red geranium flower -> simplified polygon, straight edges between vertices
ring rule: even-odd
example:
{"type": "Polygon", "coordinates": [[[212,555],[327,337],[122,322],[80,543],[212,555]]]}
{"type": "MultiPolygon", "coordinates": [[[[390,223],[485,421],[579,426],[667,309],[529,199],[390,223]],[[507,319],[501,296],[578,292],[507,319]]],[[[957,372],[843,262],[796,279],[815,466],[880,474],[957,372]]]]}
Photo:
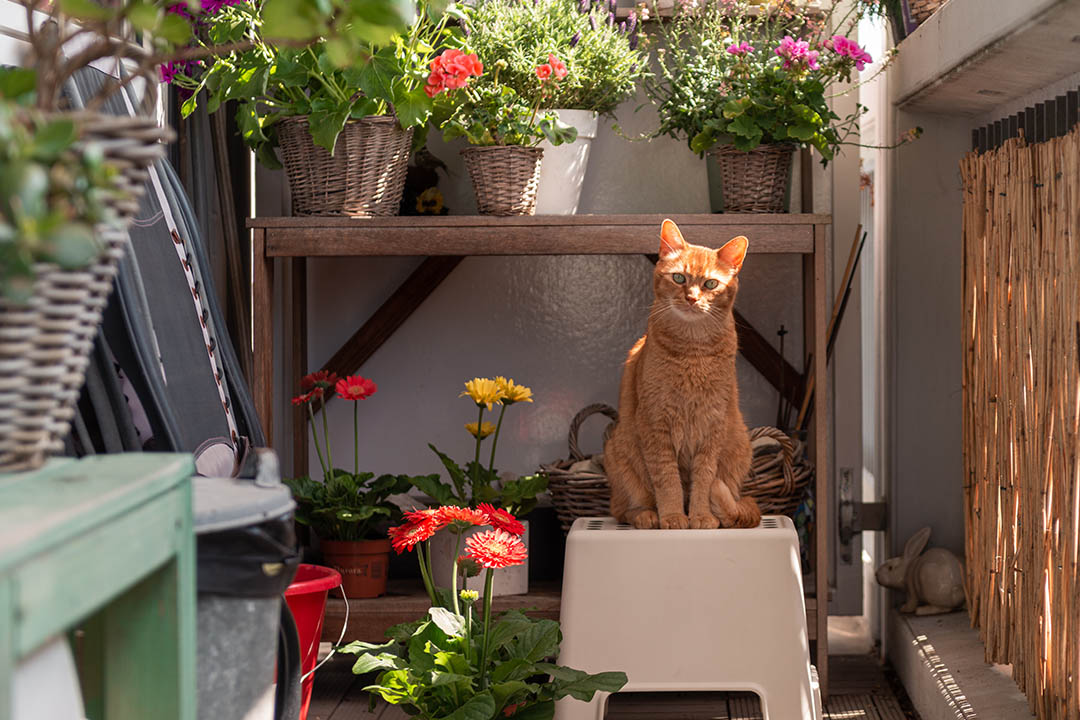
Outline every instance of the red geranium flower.
{"type": "Polygon", "coordinates": [[[542,82],[548,80],[552,73],[552,69],[551,65],[547,64],[543,64],[535,67],[535,72],[537,76],[542,82]]]}
{"type": "Polygon", "coordinates": [[[302,391],[309,391],[315,388],[326,389],[333,387],[338,379],[337,373],[321,370],[305,376],[301,379],[301,387],[302,391]]]}
{"type": "Polygon", "coordinates": [[[548,57],[549,64],[556,78],[560,79],[566,76],[568,72],[567,65],[553,54],[549,54],[549,59],[548,57]]]}
{"type": "Polygon", "coordinates": [[[410,550],[418,543],[429,539],[445,524],[439,516],[437,510],[429,509],[404,513],[406,522],[402,525],[388,529],[388,535],[395,551],[399,554],[406,550],[410,550]]]}
{"type": "Polygon", "coordinates": [[[369,379],[357,375],[338,380],[336,384],[336,390],[338,397],[342,399],[355,401],[364,399],[375,393],[377,389],[376,383],[369,379]]]}
{"type": "Polygon", "coordinates": [[[465,87],[469,77],[482,75],[483,66],[476,54],[466,54],[459,50],[450,48],[432,60],[429,66],[431,71],[428,77],[424,90],[429,97],[434,97],[444,90],[453,90],[465,87]]]}
{"type": "Polygon", "coordinates": [[[442,506],[436,511],[444,525],[453,523],[460,529],[473,526],[482,526],[488,524],[487,517],[484,513],[476,509],[453,506],[442,506]]]}
{"type": "Polygon", "coordinates": [[[487,523],[493,527],[504,531],[514,535],[521,536],[524,532],[524,526],[517,518],[506,510],[501,508],[496,508],[488,503],[480,503],[477,509],[486,516],[487,523]]]}
{"type": "Polygon", "coordinates": [[[501,530],[493,529],[475,534],[466,539],[465,546],[465,554],[478,562],[481,566],[491,569],[498,569],[523,564],[527,557],[527,551],[520,538],[501,530]]]}

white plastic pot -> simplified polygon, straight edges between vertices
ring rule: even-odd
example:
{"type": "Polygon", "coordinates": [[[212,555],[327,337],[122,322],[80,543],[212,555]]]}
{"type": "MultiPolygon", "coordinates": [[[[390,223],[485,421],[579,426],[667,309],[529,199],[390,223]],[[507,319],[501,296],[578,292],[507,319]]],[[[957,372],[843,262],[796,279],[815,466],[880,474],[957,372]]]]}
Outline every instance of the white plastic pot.
{"type": "Polygon", "coordinates": [[[591,142],[597,135],[598,115],[595,111],[563,109],[555,111],[563,123],[575,127],[578,131],[577,139],[572,143],[554,146],[545,140],[539,145],[544,151],[538,190],[535,215],[571,215],[577,212],[583,182],[585,178],[591,142]]]}
{"type": "MultiPolygon", "coordinates": [[[[432,567],[435,585],[450,588],[453,570],[454,548],[459,538],[446,530],[441,530],[431,540],[432,567]]],[[[527,557],[522,565],[495,570],[492,597],[524,594],[528,593],[528,576],[529,562],[527,557]]],[[[486,570],[482,570],[479,576],[465,579],[464,588],[459,581],[458,589],[473,589],[483,595],[486,570]]],[[[459,554],[464,554],[464,540],[472,534],[491,528],[473,528],[462,535],[460,540],[461,548],[459,554]]],[[[521,538],[528,549],[529,543],[529,521],[522,520],[525,530],[521,538]]]]}

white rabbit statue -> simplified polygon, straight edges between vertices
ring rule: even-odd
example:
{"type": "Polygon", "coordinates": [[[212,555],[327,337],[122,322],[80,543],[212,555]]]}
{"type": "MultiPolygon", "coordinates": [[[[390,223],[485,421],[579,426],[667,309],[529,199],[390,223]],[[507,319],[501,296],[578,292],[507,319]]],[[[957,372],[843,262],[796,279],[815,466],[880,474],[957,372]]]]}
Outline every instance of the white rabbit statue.
{"type": "Polygon", "coordinates": [[[932,548],[923,553],[931,534],[930,527],[924,527],[915,533],[907,542],[902,556],[889,559],[876,570],[876,580],[886,588],[907,590],[907,598],[899,611],[921,615],[930,615],[950,612],[962,606],[965,602],[964,573],[962,562],[954,553],[942,548],[932,548]]]}

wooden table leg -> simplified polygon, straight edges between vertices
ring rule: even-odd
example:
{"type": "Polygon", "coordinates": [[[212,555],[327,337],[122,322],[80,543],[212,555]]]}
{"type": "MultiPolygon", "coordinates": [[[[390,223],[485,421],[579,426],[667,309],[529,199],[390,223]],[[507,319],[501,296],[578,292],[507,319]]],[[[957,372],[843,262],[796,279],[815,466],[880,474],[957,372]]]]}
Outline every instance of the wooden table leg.
{"type": "Polygon", "coordinates": [[[267,446],[271,448],[274,444],[273,427],[273,357],[274,349],[272,304],[273,294],[273,258],[266,256],[265,229],[257,228],[252,230],[252,285],[253,371],[251,388],[257,413],[262,423],[267,446]]]}
{"type": "Polygon", "coordinates": [[[817,561],[815,574],[817,606],[817,654],[816,661],[823,699],[828,697],[828,590],[830,513],[828,453],[829,421],[827,406],[828,393],[827,378],[827,329],[826,225],[814,225],[813,283],[813,322],[814,373],[816,388],[814,400],[814,435],[816,472],[816,513],[815,548],[817,561]]]}
{"type": "MultiPolygon", "coordinates": [[[[291,259],[291,296],[292,336],[289,344],[292,349],[292,369],[293,377],[289,378],[291,385],[298,385],[300,378],[308,373],[307,320],[307,277],[305,257],[296,257],[291,259]]],[[[292,437],[293,455],[292,467],[294,477],[307,475],[309,471],[308,462],[308,416],[306,406],[295,406],[291,415],[291,426],[288,430],[292,437]]]]}

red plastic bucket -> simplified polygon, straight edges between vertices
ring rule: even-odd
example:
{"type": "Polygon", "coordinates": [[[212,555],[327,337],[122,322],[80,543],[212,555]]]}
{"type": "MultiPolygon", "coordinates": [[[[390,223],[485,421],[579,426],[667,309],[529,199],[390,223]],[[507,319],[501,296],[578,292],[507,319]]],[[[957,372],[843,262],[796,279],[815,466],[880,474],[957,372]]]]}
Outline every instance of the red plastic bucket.
{"type": "Polygon", "coordinates": [[[300,564],[293,581],[285,591],[286,601],[294,617],[297,626],[302,663],[302,674],[307,676],[302,683],[302,701],[299,719],[306,720],[311,697],[313,678],[313,670],[318,660],[318,655],[328,591],[341,585],[341,576],[337,571],[330,568],[308,564],[300,564]]]}

